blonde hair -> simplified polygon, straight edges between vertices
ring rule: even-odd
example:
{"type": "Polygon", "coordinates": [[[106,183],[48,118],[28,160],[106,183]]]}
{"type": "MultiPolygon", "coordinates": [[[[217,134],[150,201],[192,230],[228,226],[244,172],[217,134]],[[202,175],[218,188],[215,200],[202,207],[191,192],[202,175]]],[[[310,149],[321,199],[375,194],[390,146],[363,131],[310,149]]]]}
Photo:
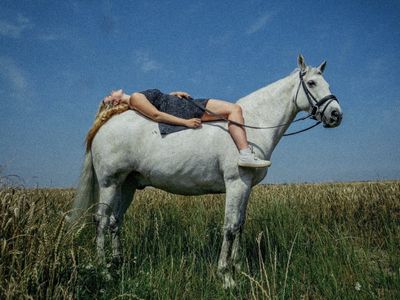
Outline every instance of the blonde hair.
{"type": "Polygon", "coordinates": [[[99,129],[113,116],[129,110],[128,104],[124,103],[113,104],[114,100],[120,100],[122,96],[122,90],[114,91],[109,95],[104,98],[99,107],[94,121],[92,126],[88,132],[85,139],[86,143],[86,152],[90,152],[93,140],[99,129]]]}

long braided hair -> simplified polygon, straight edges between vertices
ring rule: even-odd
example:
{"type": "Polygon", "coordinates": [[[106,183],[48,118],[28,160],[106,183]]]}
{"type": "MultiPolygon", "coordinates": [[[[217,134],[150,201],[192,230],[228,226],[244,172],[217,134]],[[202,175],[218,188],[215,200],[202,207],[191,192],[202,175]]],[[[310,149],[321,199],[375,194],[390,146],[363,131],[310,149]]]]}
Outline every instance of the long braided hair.
{"type": "Polygon", "coordinates": [[[113,116],[129,110],[129,106],[125,103],[121,103],[123,92],[121,89],[116,91],[112,91],[109,95],[104,98],[99,107],[94,121],[92,126],[88,132],[85,139],[86,143],[86,152],[90,152],[93,140],[99,129],[113,116]]]}

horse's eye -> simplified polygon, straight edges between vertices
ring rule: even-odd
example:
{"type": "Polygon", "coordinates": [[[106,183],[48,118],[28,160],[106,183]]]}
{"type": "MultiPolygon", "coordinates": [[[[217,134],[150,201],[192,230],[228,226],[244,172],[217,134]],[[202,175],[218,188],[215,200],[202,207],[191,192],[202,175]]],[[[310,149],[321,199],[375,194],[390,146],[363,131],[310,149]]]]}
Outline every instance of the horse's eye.
{"type": "Polygon", "coordinates": [[[316,86],[316,82],[314,80],[310,80],[306,83],[310,86],[308,87],[312,87],[316,86]]]}

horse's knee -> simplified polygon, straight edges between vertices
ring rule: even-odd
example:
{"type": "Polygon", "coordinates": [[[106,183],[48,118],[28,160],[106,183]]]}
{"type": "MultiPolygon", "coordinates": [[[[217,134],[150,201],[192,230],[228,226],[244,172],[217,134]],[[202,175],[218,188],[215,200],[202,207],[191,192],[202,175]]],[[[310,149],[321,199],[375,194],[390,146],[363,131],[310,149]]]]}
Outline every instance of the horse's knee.
{"type": "Polygon", "coordinates": [[[224,233],[225,233],[234,237],[239,233],[241,232],[244,224],[244,219],[239,216],[236,218],[230,219],[229,221],[225,222],[224,227],[224,233]]]}

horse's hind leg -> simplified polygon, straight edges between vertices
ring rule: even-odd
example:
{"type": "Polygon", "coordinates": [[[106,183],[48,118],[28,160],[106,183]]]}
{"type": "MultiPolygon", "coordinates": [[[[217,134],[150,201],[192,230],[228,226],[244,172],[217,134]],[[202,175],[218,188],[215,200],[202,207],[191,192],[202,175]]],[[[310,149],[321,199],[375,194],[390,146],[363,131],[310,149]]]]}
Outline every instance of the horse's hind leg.
{"type": "Polygon", "coordinates": [[[112,184],[108,186],[99,186],[99,202],[95,216],[96,223],[96,237],[97,251],[99,259],[101,263],[105,263],[105,233],[108,228],[110,220],[110,215],[114,206],[116,201],[118,202],[118,198],[120,197],[120,186],[116,184],[112,184]]]}
{"type": "Polygon", "coordinates": [[[120,233],[124,217],[126,211],[130,205],[133,199],[136,188],[134,181],[130,180],[130,177],[128,177],[123,184],[121,190],[121,196],[120,201],[116,201],[116,205],[113,209],[113,212],[110,218],[110,228],[112,240],[112,249],[113,263],[118,266],[122,263],[122,255],[123,257],[122,249],[122,245],[120,237],[120,233]]]}

